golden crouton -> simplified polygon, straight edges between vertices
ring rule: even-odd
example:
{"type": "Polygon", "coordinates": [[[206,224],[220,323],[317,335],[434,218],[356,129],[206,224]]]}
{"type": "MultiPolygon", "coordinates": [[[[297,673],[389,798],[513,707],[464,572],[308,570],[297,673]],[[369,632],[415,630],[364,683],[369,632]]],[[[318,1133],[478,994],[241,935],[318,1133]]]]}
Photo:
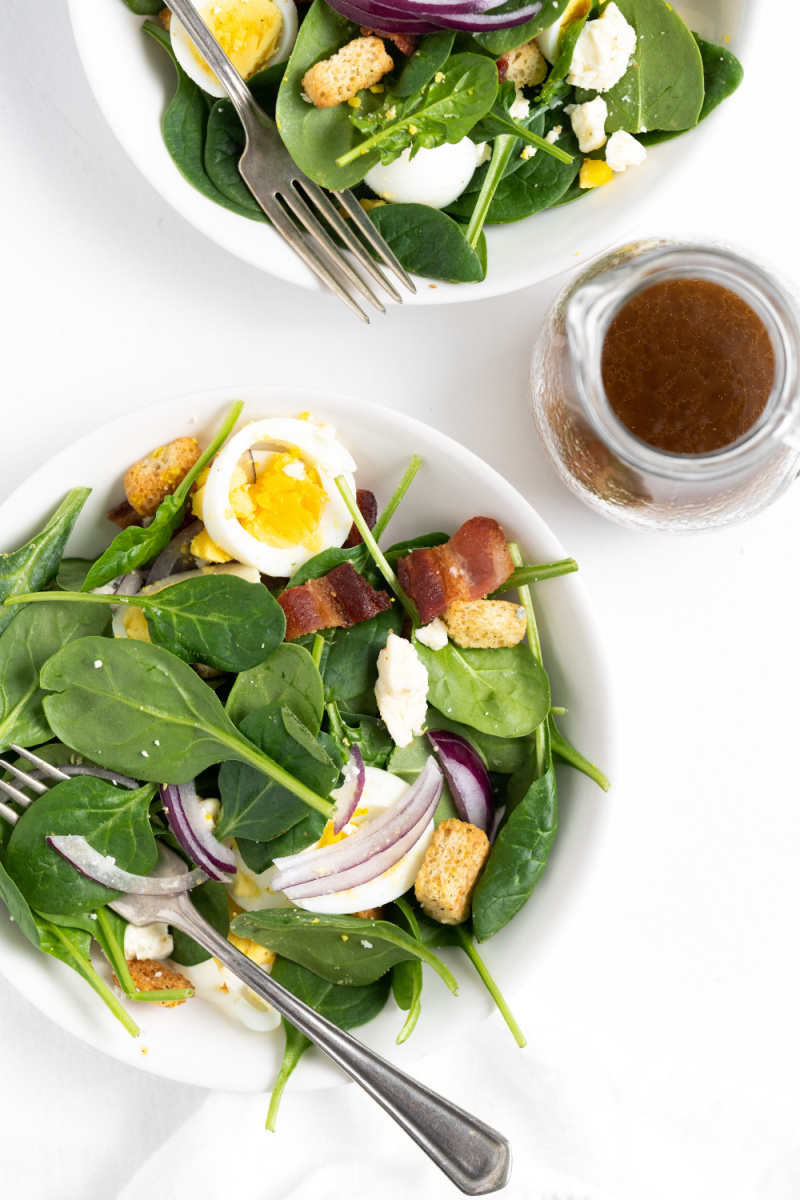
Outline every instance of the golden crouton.
{"type": "Polygon", "coordinates": [[[547,63],[536,42],[532,40],[509,52],[504,56],[506,64],[505,79],[519,86],[533,86],[543,82],[548,70],[547,63]]]}
{"type": "Polygon", "coordinates": [[[394,63],[386,51],[382,40],[375,36],[355,38],[330,58],[317,63],[306,72],[302,81],[304,92],[317,108],[328,108],[355,97],[359,90],[373,86],[386,74],[393,69],[394,63]]]}
{"type": "Polygon", "coordinates": [[[158,14],[159,19],[164,29],[168,32],[170,31],[171,19],[172,15],[171,11],[168,7],[164,7],[158,14]]]}
{"type": "Polygon", "coordinates": [[[425,913],[434,920],[444,924],[458,924],[466,920],[470,914],[473,893],[490,851],[490,843],[485,833],[474,825],[454,819],[449,819],[442,822],[435,831],[434,836],[415,881],[415,894],[425,913]]]}
{"type": "MultiPolygon", "coordinates": [[[[151,959],[140,960],[134,959],[128,959],[128,965],[136,990],[142,992],[167,990],[171,991],[192,988],[191,983],[184,976],[173,970],[159,960],[151,959]]],[[[159,1007],[174,1007],[186,1001],[182,1000],[155,1002],[159,1007]]],[[[118,984],[116,976],[113,981],[118,984]]]]}
{"type": "Polygon", "coordinates": [[[471,601],[455,601],[445,611],[443,618],[450,637],[457,645],[467,648],[495,648],[516,646],[525,636],[527,625],[525,609],[520,605],[505,601],[484,599],[471,601]]]}
{"type": "Polygon", "coordinates": [[[142,516],[150,516],[154,514],[164,498],[175,490],[201,455],[200,448],[194,438],[181,437],[155,450],[145,458],[134,464],[125,476],[124,485],[129,504],[142,516]]]}

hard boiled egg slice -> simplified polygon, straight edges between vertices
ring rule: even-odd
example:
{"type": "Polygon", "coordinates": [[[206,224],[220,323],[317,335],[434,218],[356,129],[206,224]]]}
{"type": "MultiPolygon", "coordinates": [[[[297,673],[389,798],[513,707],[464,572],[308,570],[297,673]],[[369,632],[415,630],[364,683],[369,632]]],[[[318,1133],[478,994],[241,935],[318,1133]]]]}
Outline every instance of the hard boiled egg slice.
{"type": "MultiPolygon", "coordinates": [[[[369,882],[346,890],[322,896],[296,901],[297,906],[312,912],[332,914],[353,913],[384,905],[404,894],[413,885],[433,836],[434,824],[432,818],[422,836],[399,862],[369,882]]],[[[358,809],[344,831],[348,835],[373,820],[407,791],[410,785],[398,777],[380,769],[367,766],[365,770],[365,784],[358,809]]],[[[313,849],[330,839],[330,825],[320,841],[308,849],[313,849]]],[[[338,799],[339,792],[333,791],[330,798],[338,799]]]]}
{"type": "Polygon", "coordinates": [[[591,0],[570,0],[562,15],[550,26],[541,32],[535,39],[542,53],[549,63],[554,64],[558,56],[559,43],[562,33],[576,20],[586,15],[591,5],[591,0]]]}
{"type": "Polygon", "coordinates": [[[280,1015],[227,968],[212,958],[194,966],[175,965],[194,987],[196,998],[210,1002],[224,1011],[228,1016],[240,1021],[247,1027],[257,1032],[266,1032],[276,1029],[280,1024],[280,1015]]]}
{"type": "Polygon", "coordinates": [[[201,490],[195,494],[194,511],[201,518],[212,541],[234,559],[273,577],[289,577],[319,551],[344,544],[353,521],[333,479],[343,474],[351,491],[355,495],[354,459],[336,438],[334,427],[296,418],[272,418],[251,423],[232,437],[211,464],[201,490]],[[238,463],[245,452],[261,446],[272,450],[268,455],[256,454],[255,481],[249,483],[238,463]]]}
{"type": "Polygon", "coordinates": [[[412,159],[408,149],[388,165],[379,164],[367,173],[365,181],[382,199],[398,203],[419,203],[441,210],[460,196],[470,181],[477,166],[478,147],[466,136],[456,144],[446,143],[432,149],[420,149],[412,159]]]}
{"type": "Polygon", "coordinates": [[[230,898],[239,909],[251,911],[267,908],[293,908],[291,901],[281,892],[273,892],[270,888],[270,882],[277,872],[277,868],[272,865],[262,872],[257,874],[249,869],[234,846],[237,871],[235,876],[225,884],[230,898]]]}
{"type": "MultiPolygon", "coordinates": [[[[288,58],[297,36],[298,26],[297,11],[293,0],[191,0],[194,6],[241,76],[247,80],[267,66],[281,62],[288,58]]],[[[170,20],[171,44],[177,60],[192,80],[211,95],[223,98],[227,93],[175,15],[170,20]]]]}
{"type": "MultiPolygon", "coordinates": [[[[260,573],[254,568],[237,563],[229,563],[176,574],[147,587],[142,588],[138,594],[145,596],[155,594],[164,589],[186,580],[212,574],[233,574],[252,583],[260,583],[260,573]]],[[[115,638],[130,638],[149,642],[151,640],[144,610],[136,606],[124,604],[115,608],[112,620],[112,633],[115,638]]]]}

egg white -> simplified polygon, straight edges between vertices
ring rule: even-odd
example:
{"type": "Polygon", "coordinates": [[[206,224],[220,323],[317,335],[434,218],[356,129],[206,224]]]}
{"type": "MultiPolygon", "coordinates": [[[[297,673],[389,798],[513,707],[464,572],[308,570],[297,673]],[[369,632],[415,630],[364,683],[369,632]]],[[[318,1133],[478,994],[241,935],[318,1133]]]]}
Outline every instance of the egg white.
{"type": "Polygon", "coordinates": [[[460,196],[471,180],[477,166],[478,148],[470,138],[466,137],[456,143],[446,143],[432,149],[420,149],[412,159],[409,149],[388,165],[378,164],[365,175],[365,183],[384,200],[399,203],[419,203],[438,209],[444,208],[460,196]]]}
{"type": "MultiPolygon", "coordinates": [[[[188,76],[209,94],[219,98],[227,97],[227,93],[211,69],[204,62],[198,62],[193,41],[173,13],[170,23],[170,38],[175,57],[188,76]]],[[[298,29],[298,15],[294,0],[272,0],[281,11],[282,25],[277,44],[273,53],[258,70],[288,60],[297,37],[298,29]]],[[[199,11],[206,7],[208,0],[192,0],[193,6],[199,11]]],[[[223,7],[226,0],[218,0],[223,7]]]]}
{"type": "Polygon", "coordinates": [[[337,439],[334,428],[295,418],[270,418],[250,423],[232,437],[211,464],[202,495],[202,518],[209,535],[216,544],[241,563],[256,567],[261,573],[275,577],[289,577],[302,565],[323,549],[342,546],[352,525],[352,518],[334,482],[335,475],[344,475],[351,492],[355,495],[354,473],[356,465],[350,454],[337,439]],[[264,443],[296,454],[310,467],[315,469],[328,499],[324,506],[312,549],[301,545],[285,548],[271,546],[248,533],[233,513],[230,503],[230,489],[233,472],[242,455],[252,447],[264,443]]]}
{"type": "Polygon", "coordinates": [[[228,969],[212,957],[204,962],[193,966],[175,965],[195,989],[195,997],[213,1004],[223,1010],[227,1016],[236,1019],[254,1032],[268,1032],[277,1028],[281,1020],[280,1015],[228,969]]]}

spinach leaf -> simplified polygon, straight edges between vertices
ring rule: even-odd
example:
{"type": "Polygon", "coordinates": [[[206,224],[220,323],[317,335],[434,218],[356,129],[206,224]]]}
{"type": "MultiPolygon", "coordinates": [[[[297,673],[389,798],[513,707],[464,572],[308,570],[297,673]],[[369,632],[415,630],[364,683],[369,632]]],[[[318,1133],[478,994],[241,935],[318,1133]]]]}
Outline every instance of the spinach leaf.
{"type": "MultiPolygon", "coordinates": [[[[222,810],[215,832],[220,841],[235,834],[257,841],[267,841],[283,833],[306,816],[308,807],[294,793],[252,767],[241,762],[224,762],[220,770],[219,783],[222,810]]],[[[245,718],[241,725],[242,733],[295,779],[300,781],[319,795],[328,796],[339,776],[339,766],[331,760],[324,748],[287,706],[278,701],[257,710],[245,718]]]]}
{"type": "Polygon", "coordinates": [[[78,558],[63,558],[59,567],[56,582],[57,587],[65,591],[80,591],[94,560],[78,558]]]}
{"type": "MultiPolygon", "coordinates": [[[[562,14],[571,0],[545,0],[540,11],[525,24],[512,28],[498,30],[475,35],[475,41],[494,57],[499,57],[524,44],[555,22],[562,14]]],[[[492,10],[493,15],[511,14],[523,7],[527,0],[510,0],[505,4],[492,10]]]]}
{"type": "Polygon", "coordinates": [[[232,200],[215,186],[209,177],[205,165],[205,144],[209,110],[215,101],[187,75],[175,57],[169,36],[159,27],[148,21],[142,28],[169,53],[179,78],[176,92],[164,115],[162,129],[166,147],[174,163],[190,184],[211,201],[242,216],[252,217],[252,210],[232,200]]]}
{"type": "MultiPolygon", "coordinates": [[[[389,757],[386,769],[410,784],[415,781],[429,757],[435,757],[432,747],[426,736],[414,737],[407,747],[395,747],[389,757]]],[[[443,783],[441,796],[434,814],[434,824],[436,828],[445,819],[460,819],[446,781],[443,783]]]]}
{"type": "Polygon", "coordinates": [[[6,870],[33,908],[52,914],[79,914],[89,912],[121,895],[81,874],[46,842],[47,836],[55,834],[76,834],[84,836],[92,847],[100,853],[114,857],[118,866],[137,874],[145,874],[156,865],[156,845],[149,821],[149,806],[155,790],[149,785],[135,791],[116,788],[106,781],[92,777],[78,777],[58,784],[40,798],[23,813],[12,832],[5,859],[6,870]]]}
{"type": "MultiPolygon", "coordinates": [[[[743,69],[738,59],[726,48],[706,41],[694,32],[693,36],[699,49],[703,65],[704,85],[704,97],[698,123],[707,118],[720,104],[737,90],[743,80],[743,69]]],[[[638,140],[647,147],[679,136],[682,130],[670,131],[661,131],[656,130],[639,135],[638,140]]]]}
{"type": "Polygon", "coordinates": [[[185,476],[174,492],[163,500],[149,527],[133,526],[120,532],[108,548],[100,557],[89,572],[82,589],[87,592],[143,565],[159,554],[168,544],[182,522],[193,483],[222,446],[236,423],[244,403],[238,400],[231,407],[213,441],[185,476]]]}
{"type": "MultiPolygon", "coordinates": [[[[415,1027],[421,1013],[421,996],[423,984],[422,962],[418,960],[407,960],[395,964],[391,969],[391,982],[394,999],[400,1009],[407,1012],[408,1016],[396,1040],[398,1046],[409,1038],[415,1027]]],[[[419,926],[410,904],[401,897],[395,901],[395,905],[401,914],[409,933],[417,940],[421,941],[419,926]]]]}
{"type": "MultiPolygon", "coordinates": [[[[222,937],[227,937],[230,921],[227,892],[224,884],[212,880],[192,890],[191,895],[191,902],[197,910],[222,937]]],[[[197,965],[208,960],[211,956],[204,948],[179,929],[172,927],[171,931],[174,943],[174,948],[171,957],[176,963],[186,966],[197,965]]]]}
{"type": "Polygon", "coordinates": [[[512,774],[521,768],[528,760],[531,742],[530,736],[518,738],[505,738],[492,735],[452,720],[432,707],[428,709],[425,727],[435,729],[446,729],[459,734],[472,744],[484,760],[489,771],[504,774],[512,774]]]}
{"type": "Polygon", "coordinates": [[[163,7],[161,0],[126,0],[126,4],[130,10],[138,15],[149,16],[157,15],[163,7]]]}
{"type": "Polygon", "coordinates": [[[321,837],[326,820],[318,813],[310,812],[285,832],[267,841],[261,842],[237,836],[236,842],[241,857],[248,868],[256,874],[260,874],[270,866],[275,858],[293,855],[316,842],[321,837]]]}
{"type": "Polygon", "coordinates": [[[514,738],[531,733],[547,716],[550,704],[549,684],[546,673],[525,645],[496,649],[463,649],[450,642],[437,652],[419,643],[415,643],[418,654],[429,672],[428,702],[448,717],[481,731],[501,737],[514,738]]]}
{"type": "MultiPolygon", "coordinates": [[[[39,932],[35,917],[23,894],[0,861],[0,897],[8,909],[11,917],[23,934],[37,949],[41,948],[39,932]]],[[[3,837],[10,835],[9,827],[3,823],[3,837]]]]}
{"type": "Polygon", "coordinates": [[[389,632],[399,634],[402,626],[402,613],[394,608],[381,613],[375,617],[346,629],[336,629],[330,641],[330,648],[322,671],[326,701],[335,701],[348,711],[374,716],[377,712],[374,689],[377,678],[377,659],[380,651],[386,644],[389,632]]]}
{"type": "Polygon", "coordinates": [[[0,634],[4,631],[19,611],[11,607],[1,607],[4,601],[16,595],[37,591],[45,587],[57,574],[62,558],[64,549],[78,516],[90,493],[90,488],[76,488],[70,492],[43,529],[25,545],[12,553],[0,554],[0,634]]]}
{"type": "MultiPolygon", "coordinates": [[[[356,725],[348,727],[348,741],[357,743],[361,751],[363,760],[365,765],[383,769],[395,746],[390,734],[383,727],[364,717],[356,725]]],[[[349,758],[349,745],[347,749],[349,758]]]]}
{"type": "Polygon", "coordinates": [[[277,703],[289,707],[312,733],[318,733],[321,725],[324,707],[323,687],[321,676],[308,651],[302,647],[291,643],[282,643],[267,660],[250,670],[238,674],[226,702],[226,713],[237,727],[249,714],[266,705],[277,703]]]}
{"type": "MultiPolygon", "coordinates": [[[[620,130],[637,133],[653,130],[682,131],[697,124],[704,99],[703,62],[697,43],[680,16],[666,0],[617,0],[623,16],[636,29],[637,41],[635,55],[624,76],[614,87],[602,94],[609,110],[605,128],[608,134],[620,130]]],[[[576,103],[580,104],[597,96],[594,90],[576,89],[576,103]]]]}
{"type": "Polygon", "coordinates": [[[443,962],[422,943],[390,921],[368,919],[347,915],[327,915],[296,909],[265,909],[241,914],[234,919],[231,929],[238,936],[250,938],[314,972],[335,985],[360,986],[374,982],[391,969],[396,962],[416,959],[431,966],[455,995],[458,989],[457,982],[443,962]]]}
{"type": "Polygon", "coordinates": [[[348,549],[337,547],[333,547],[322,551],[302,565],[288,581],[287,589],[299,586],[311,579],[319,578],[345,562],[349,562],[362,574],[369,557],[366,548],[363,544],[348,549]]]}
{"type": "Polygon", "coordinates": [[[467,241],[462,227],[444,212],[421,204],[392,203],[371,209],[369,213],[370,218],[396,255],[405,269],[424,277],[464,283],[481,281],[486,275],[485,241],[481,242],[477,250],[473,249],[467,241]]]}
{"type": "Polygon", "coordinates": [[[543,871],[556,836],[558,813],[555,773],[551,762],[544,776],[537,777],[536,755],[532,754],[528,765],[511,778],[506,815],[483,873],[475,890],[472,913],[473,928],[478,941],[483,942],[503,928],[522,908],[530,896],[543,871]]]}
{"type": "Polygon", "coordinates": [[[46,953],[66,964],[88,983],[132,1036],[137,1037],[140,1032],[139,1028],[95,970],[90,960],[91,936],[83,929],[37,916],[36,921],[40,947],[46,953]]]}
{"type": "Polygon", "coordinates": [[[599,0],[587,0],[583,11],[576,15],[566,28],[561,30],[558,41],[558,51],[556,60],[539,95],[539,103],[549,106],[564,95],[569,89],[566,79],[570,71],[577,42],[589,17],[595,17],[599,9],[599,0]]]}
{"type": "Polygon", "coordinates": [[[417,92],[432,79],[437,72],[444,66],[450,56],[455,37],[454,31],[442,30],[437,32],[425,35],[420,39],[417,49],[400,67],[383,80],[386,90],[396,97],[405,98],[417,92]]]}
{"type": "Polygon", "coordinates": [[[411,158],[422,148],[429,149],[448,143],[456,143],[469,134],[472,127],[492,108],[498,89],[498,79],[496,65],[482,55],[465,53],[451,56],[431,80],[416,92],[404,98],[389,93],[380,107],[362,115],[360,108],[351,108],[350,121],[367,139],[337,159],[337,165],[345,166],[363,154],[378,148],[383,165],[395,161],[405,149],[410,149],[411,158]]]}
{"type": "MultiPolygon", "coordinates": [[[[208,117],[204,155],[204,166],[211,183],[233,203],[248,211],[252,220],[267,222],[266,216],[240,175],[239,161],[245,145],[244,129],[231,101],[226,98],[215,102],[208,117]]],[[[287,64],[283,62],[266,68],[248,81],[248,87],[261,107],[271,116],[274,112],[279,87],[287,64]]]]}
{"type": "Polygon", "coordinates": [[[473,142],[478,143],[496,138],[501,135],[510,135],[564,162],[571,162],[573,157],[556,145],[546,141],[542,136],[545,117],[544,109],[538,108],[531,111],[527,117],[521,120],[511,116],[511,109],[516,100],[517,89],[513,83],[503,81],[498,90],[497,99],[491,109],[471,130],[469,136],[473,142]]]}
{"type": "Polygon", "coordinates": [[[450,535],[442,532],[434,532],[394,544],[385,551],[384,555],[391,566],[395,567],[399,557],[405,556],[415,549],[424,548],[445,544],[449,539],[450,535]]]}
{"type": "MultiPolygon", "coordinates": [[[[385,1005],[389,990],[388,976],[364,987],[336,986],[285,958],[278,957],[272,969],[272,978],[323,1016],[343,1029],[348,1030],[366,1024],[377,1016],[385,1005]]],[[[286,1048],[282,1065],[273,1088],[266,1125],[268,1129],[274,1130],[279,1104],[288,1079],[305,1051],[312,1043],[284,1018],[282,1022],[286,1033],[286,1048]]]]}
{"type": "MultiPolygon", "coordinates": [[[[360,155],[345,168],[337,164],[336,160],[363,140],[348,118],[352,108],[343,103],[330,108],[317,108],[303,99],[302,80],[307,70],[320,61],[328,58],[349,42],[360,36],[359,27],[339,15],[322,0],[314,0],[301,26],[279,90],[276,111],[276,124],[283,140],[297,166],[318,184],[331,190],[341,190],[357,184],[380,159],[377,152],[360,155]]],[[[380,97],[362,90],[358,95],[364,110],[380,103],[380,97]]]]}
{"type": "Polygon", "coordinates": [[[311,807],[328,815],[331,807],[241,735],[225,713],[215,693],[187,665],[157,646],[127,639],[113,640],[87,637],[65,647],[46,663],[41,675],[42,686],[57,693],[44,699],[45,716],[59,739],[99,763],[135,777],[175,783],[188,783],[210,765],[232,759],[250,764],[284,786],[311,807]]]}
{"type": "Polygon", "coordinates": [[[561,732],[557,728],[552,714],[548,719],[550,740],[553,756],[562,762],[580,771],[600,786],[604,791],[608,791],[610,787],[609,781],[599,769],[576,750],[561,732]]]}
{"type": "Polygon", "coordinates": [[[104,607],[95,608],[88,604],[63,604],[58,602],[59,592],[52,592],[56,602],[43,606],[28,605],[0,637],[0,750],[13,743],[25,746],[33,746],[48,740],[52,735],[43,708],[45,694],[40,685],[40,671],[49,658],[65,645],[90,634],[103,635],[110,623],[110,612],[104,607]]]}

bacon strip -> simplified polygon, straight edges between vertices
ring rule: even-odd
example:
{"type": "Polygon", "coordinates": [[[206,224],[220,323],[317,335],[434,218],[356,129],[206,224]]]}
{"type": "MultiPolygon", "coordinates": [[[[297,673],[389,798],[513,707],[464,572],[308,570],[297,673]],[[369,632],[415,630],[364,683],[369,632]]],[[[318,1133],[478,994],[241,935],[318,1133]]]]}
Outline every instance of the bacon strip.
{"type": "Polygon", "coordinates": [[[142,519],[139,513],[126,500],[121,503],[107,512],[107,519],[118,526],[122,529],[128,528],[133,525],[140,525],[142,519]]]}
{"type": "MultiPolygon", "coordinates": [[[[366,489],[358,489],[356,496],[357,505],[370,531],[374,529],[378,513],[376,496],[372,492],[366,489]]],[[[343,545],[344,548],[353,548],[363,542],[362,537],[354,523],[343,545]]]]}
{"type": "Polygon", "coordinates": [[[287,624],[285,639],[289,641],[324,628],[347,628],[389,609],[392,602],[387,592],[375,590],[354,568],[351,563],[345,562],[324,576],[288,590],[277,599],[285,613],[287,624]]]}
{"type": "Polygon", "coordinates": [[[501,527],[495,520],[485,517],[475,517],[464,523],[445,545],[417,549],[398,560],[397,567],[400,584],[417,605],[422,623],[426,624],[441,614],[456,600],[473,600],[483,598],[501,586],[512,572],[513,566],[501,527]]]}
{"type": "Polygon", "coordinates": [[[394,33],[375,30],[362,26],[360,31],[363,37],[374,33],[381,37],[390,39],[404,55],[409,57],[416,51],[419,41],[419,35],[408,35],[400,33],[394,33]]]}

